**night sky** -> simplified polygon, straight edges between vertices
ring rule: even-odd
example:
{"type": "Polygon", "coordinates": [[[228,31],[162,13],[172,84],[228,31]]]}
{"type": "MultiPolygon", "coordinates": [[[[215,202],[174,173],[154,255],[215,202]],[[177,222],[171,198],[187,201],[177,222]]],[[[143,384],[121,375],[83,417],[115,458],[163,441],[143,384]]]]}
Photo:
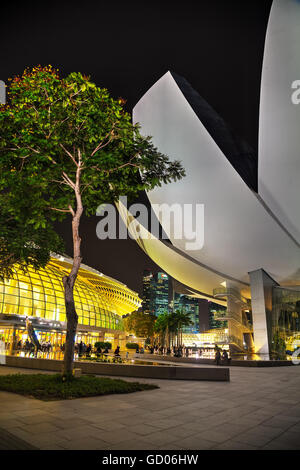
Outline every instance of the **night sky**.
{"type": "MultiPolygon", "coordinates": [[[[140,98],[166,71],[171,70],[185,77],[206,101],[228,122],[238,135],[245,139],[257,153],[258,139],[258,117],[261,70],[265,35],[272,0],[212,0],[143,2],[128,1],[66,2],[40,2],[27,1],[20,5],[14,2],[1,4],[0,53],[0,79],[7,81],[8,77],[22,73],[26,66],[51,64],[60,69],[62,76],[76,70],[86,74],[99,86],[106,87],[115,98],[121,96],[127,100],[126,106],[129,113],[140,98]]],[[[96,236],[97,217],[83,218],[81,233],[82,241],[83,262],[125,283],[131,288],[140,292],[142,272],[145,268],[159,269],[132,240],[115,240],[99,241],[96,236]]],[[[66,253],[71,254],[71,225],[67,221],[58,227],[66,242],[66,253]]]]}

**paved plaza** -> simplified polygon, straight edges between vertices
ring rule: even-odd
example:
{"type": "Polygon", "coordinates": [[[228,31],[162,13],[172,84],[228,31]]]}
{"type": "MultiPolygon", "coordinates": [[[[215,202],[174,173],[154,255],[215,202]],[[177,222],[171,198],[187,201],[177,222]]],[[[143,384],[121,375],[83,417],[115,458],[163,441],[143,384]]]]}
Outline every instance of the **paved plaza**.
{"type": "MultiPolygon", "coordinates": [[[[14,449],[26,448],[53,449],[138,450],[175,450],[234,449],[238,450],[275,449],[300,449],[300,367],[254,368],[230,367],[231,382],[205,382],[125,378],[127,380],[159,384],[159,389],[128,394],[76,399],[72,400],[45,402],[6,392],[0,392],[0,436],[1,448],[14,449]]],[[[0,374],[15,373],[32,373],[37,371],[0,366],[0,374]]]]}

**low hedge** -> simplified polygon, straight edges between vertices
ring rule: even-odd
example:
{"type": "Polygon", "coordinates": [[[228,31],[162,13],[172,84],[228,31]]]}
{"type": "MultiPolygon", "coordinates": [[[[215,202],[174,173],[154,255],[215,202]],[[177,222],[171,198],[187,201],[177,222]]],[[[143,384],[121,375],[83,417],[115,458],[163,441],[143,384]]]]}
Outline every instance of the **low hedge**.
{"type": "Polygon", "coordinates": [[[123,380],[103,377],[98,377],[91,375],[85,375],[78,377],[74,377],[64,382],[60,374],[14,374],[12,375],[4,375],[0,376],[0,390],[8,392],[12,392],[27,396],[36,398],[47,401],[52,400],[74,399],[76,398],[112,394],[130,393],[145,390],[150,390],[158,388],[156,385],[133,382],[127,382],[123,380]]]}
{"type": "Polygon", "coordinates": [[[100,347],[102,349],[106,349],[104,348],[111,349],[112,347],[112,343],[108,342],[97,342],[94,344],[94,348],[98,349],[96,348],[100,347]]]}
{"type": "Polygon", "coordinates": [[[139,348],[139,345],[136,343],[127,343],[126,346],[127,349],[135,349],[139,348]]]}

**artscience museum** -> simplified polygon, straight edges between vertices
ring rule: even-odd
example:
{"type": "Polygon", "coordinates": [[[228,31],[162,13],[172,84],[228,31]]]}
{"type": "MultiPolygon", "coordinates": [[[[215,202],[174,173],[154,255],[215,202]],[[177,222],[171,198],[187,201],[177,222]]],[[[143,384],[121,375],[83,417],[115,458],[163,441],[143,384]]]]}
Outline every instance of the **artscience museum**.
{"type": "Polygon", "coordinates": [[[247,143],[236,137],[224,121],[184,78],[170,71],[165,74],[145,93],[133,110],[133,121],[140,123],[142,135],[151,135],[158,149],[173,159],[181,160],[186,172],[186,178],[149,191],[147,195],[154,212],[161,204],[204,204],[204,246],[198,250],[186,250],[186,237],[174,237],[174,224],[165,225],[159,210],[156,215],[169,240],[147,236],[147,228],[140,225],[135,230],[129,222],[132,218],[127,208],[119,204],[119,210],[141,248],[167,273],[185,286],[188,294],[228,306],[224,317],[228,322],[228,340],[233,351],[252,351],[262,355],[275,352],[279,343],[284,341],[287,350],[293,351],[300,346],[300,189],[299,182],[300,166],[299,143],[300,106],[294,105],[291,99],[293,81],[300,77],[300,29],[300,3],[293,0],[283,2],[275,0],[272,7],[266,37],[261,86],[259,130],[259,151],[257,156],[247,143]]]}

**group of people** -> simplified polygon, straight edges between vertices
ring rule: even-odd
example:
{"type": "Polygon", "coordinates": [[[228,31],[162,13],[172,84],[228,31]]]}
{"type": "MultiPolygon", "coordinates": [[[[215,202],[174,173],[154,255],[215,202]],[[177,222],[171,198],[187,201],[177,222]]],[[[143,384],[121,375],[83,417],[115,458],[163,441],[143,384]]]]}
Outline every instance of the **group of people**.
{"type": "MultiPolygon", "coordinates": [[[[25,341],[19,340],[17,343],[16,347],[17,351],[27,351],[27,352],[32,350],[36,347],[35,346],[32,341],[29,341],[28,337],[25,341]]],[[[50,341],[42,341],[44,342],[40,342],[40,350],[43,352],[51,352],[53,349],[53,347],[50,341]]]]}
{"type": "Polygon", "coordinates": [[[231,359],[229,357],[227,350],[224,349],[223,352],[220,348],[216,348],[215,355],[215,361],[217,365],[225,364],[228,365],[231,359]]]}
{"type": "MultiPolygon", "coordinates": [[[[190,356],[192,352],[192,348],[187,347],[184,345],[175,346],[169,347],[154,345],[155,346],[150,346],[148,347],[150,354],[171,355],[175,357],[186,357],[190,356]]],[[[200,357],[202,353],[201,348],[198,351],[200,357]]]]}
{"type": "Polygon", "coordinates": [[[20,339],[17,343],[17,350],[22,351],[22,350],[27,352],[32,350],[36,347],[35,346],[32,342],[27,339],[23,342],[20,339]]]}
{"type": "Polygon", "coordinates": [[[75,353],[78,353],[79,356],[86,355],[86,356],[90,356],[91,352],[92,352],[92,348],[91,344],[88,344],[88,345],[81,341],[80,342],[75,344],[75,353]]]}
{"type": "MultiPolygon", "coordinates": [[[[183,345],[168,347],[160,346],[156,345],[148,346],[149,354],[168,355],[179,358],[182,357],[188,357],[195,353],[199,358],[203,357],[203,349],[199,348],[195,350],[195,348],[187,347],[183,345]]],[[[215,361],[217,365],[225,364],[229,364],[230,360],[227,350],[223,350],[216,346],[215,353],[215,361]]],[[[205,350],[204,351],[204,358],[205,356],[205,350]]]]}

